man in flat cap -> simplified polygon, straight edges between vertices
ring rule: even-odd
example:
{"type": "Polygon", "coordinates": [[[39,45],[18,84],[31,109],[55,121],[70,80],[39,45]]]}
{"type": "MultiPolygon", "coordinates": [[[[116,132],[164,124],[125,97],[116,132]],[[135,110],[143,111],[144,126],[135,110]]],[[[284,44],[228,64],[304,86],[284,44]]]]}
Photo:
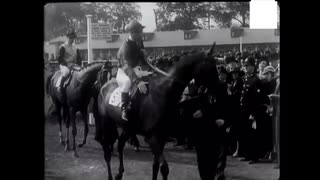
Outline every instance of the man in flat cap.
{"type": "Polygon", "coordinates": [[[63,86],[65,81],[70,73],[70,68],[77,64],[78,65],[80,65],[81,61],[80,51],[76,47],[74,44],[74,41],[77,37],[77,35],[74,29],[73,28],[69,28],[71,29],[68,29],[67,34],[68,41],[61,45],[59,49],[59,55],[58,59],[60,70],[62,74],[62,76],[58,90],[58,91],[62,92],[63,97],[64,95],[64,90],[63,86]]]}
{"type": "Polygon", "coordinates": [[[146,86],[147,82],[139,81],[139,78],[134,69],[137,65],[147,65],[146,60],[142,51],[144,47],[142,42],[143,30],[145,27],[135,20],[128,24],[125,28],[126,31],[129,32],[129,39],[123,42],[118,52],[119,66],[116,79],[119,85],[121,92],[122,101],[121,114],[123,120],[128,120],[127,115],[127,107],[129,103],[129,91],[132,84],[138,81],[137,85],[140,91],[144,94],[148,91],[146,86]]]}

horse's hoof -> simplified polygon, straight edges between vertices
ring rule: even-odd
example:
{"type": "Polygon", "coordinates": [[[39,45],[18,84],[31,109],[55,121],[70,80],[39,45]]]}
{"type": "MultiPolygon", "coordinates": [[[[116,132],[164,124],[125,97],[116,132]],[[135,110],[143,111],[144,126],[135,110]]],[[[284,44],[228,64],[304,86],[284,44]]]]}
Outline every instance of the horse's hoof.
{"type": "Polygon", "coordinates": [[[122,180],[122,174],[118,174],[115,176],[115,180],[122,180]]]}
{"type": "Polygon", "coordinates": [[[79,157],[78,153],[74,152],[73,155],[74,158],[79,158],[79,157]]]}

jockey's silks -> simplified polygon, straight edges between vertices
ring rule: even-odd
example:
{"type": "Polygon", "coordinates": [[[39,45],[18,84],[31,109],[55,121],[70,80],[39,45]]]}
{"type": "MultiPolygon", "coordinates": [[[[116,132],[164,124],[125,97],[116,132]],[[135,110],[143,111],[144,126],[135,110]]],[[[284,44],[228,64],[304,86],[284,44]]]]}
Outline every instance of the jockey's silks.
{"type": "Polygon", "coordinates": [[[64,47],[65,51],[64,58],[64,60],[68,67],[69,67],[70,64],[74,64],[76,63],[77,51],[77,50],[74,44],[70,45],[68,44],[70,43],[66,42],[60,46],[61,47],[59,48],[64,47]]]}

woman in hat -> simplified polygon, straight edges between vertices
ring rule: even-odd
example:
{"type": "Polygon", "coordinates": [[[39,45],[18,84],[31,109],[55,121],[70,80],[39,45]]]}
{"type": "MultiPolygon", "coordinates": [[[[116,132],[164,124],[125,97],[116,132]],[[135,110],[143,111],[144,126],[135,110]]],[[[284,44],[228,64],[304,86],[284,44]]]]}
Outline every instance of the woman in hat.
{"type": "Polygon", "coordinates": [[[276,87],[277,82],[276,84],[277,79],[275,77],[275,73],[276,73],[275,69],[271,66],[267,66],[261,74],[262,74],[264,81],[266,81],[268,89],[268,94],[270,94],[274,92],[276,87]]]}
{"type": "Polygon", "coordinates": [[[269,65],[268,61],[264,58],[258,61],[258,77],[261,79],[265,78],[263,76],[264,69],[269,65]]]}
{"type": "Polygon", "coordinates": [[[81,61],[80,51],[79,51],[74,44],[74,41],[77,37],[77,35],[74,29],[69,29],[67,33],[67,35],[68,41],[61,45],[59,49],[59,55],[58,59],[60,70],[62,74],[62,76],[60,84],[58,90],[62,92],[63,88],[64,81],[65,81],[70,73],[70,68],[77,64],[80,65],[81,61]]]}

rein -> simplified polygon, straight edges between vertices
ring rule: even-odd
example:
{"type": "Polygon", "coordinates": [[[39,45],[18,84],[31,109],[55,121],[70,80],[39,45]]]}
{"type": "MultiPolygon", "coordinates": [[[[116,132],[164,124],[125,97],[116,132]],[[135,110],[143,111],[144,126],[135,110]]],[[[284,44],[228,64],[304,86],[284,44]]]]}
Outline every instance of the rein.
{"type": "MultiPolygon", "coordinates": [[[[147,60],[146,61],[146,62],[149,66],[150,67],[155,71],[164,76],[165,76],[174,82],[178,83],[179,84],[184,86],[186,83],[189,83],[187,82],[185,82],[183,81],[172,77],[167,73],[154,66],[147,60]]],[[[140,79],[140,78],[136,80],[132,83],[137,83],[135,82],[140,80],[140,79]]]]}
{"type": "Polygon", "coordinates": [[[70,69],[76,72],[79,72],[85,69],[86,69],[91,66],[97,64],[105,63],[105,61],[95,61],[82,67],[76,65],[72,65],[70,69]]]}

